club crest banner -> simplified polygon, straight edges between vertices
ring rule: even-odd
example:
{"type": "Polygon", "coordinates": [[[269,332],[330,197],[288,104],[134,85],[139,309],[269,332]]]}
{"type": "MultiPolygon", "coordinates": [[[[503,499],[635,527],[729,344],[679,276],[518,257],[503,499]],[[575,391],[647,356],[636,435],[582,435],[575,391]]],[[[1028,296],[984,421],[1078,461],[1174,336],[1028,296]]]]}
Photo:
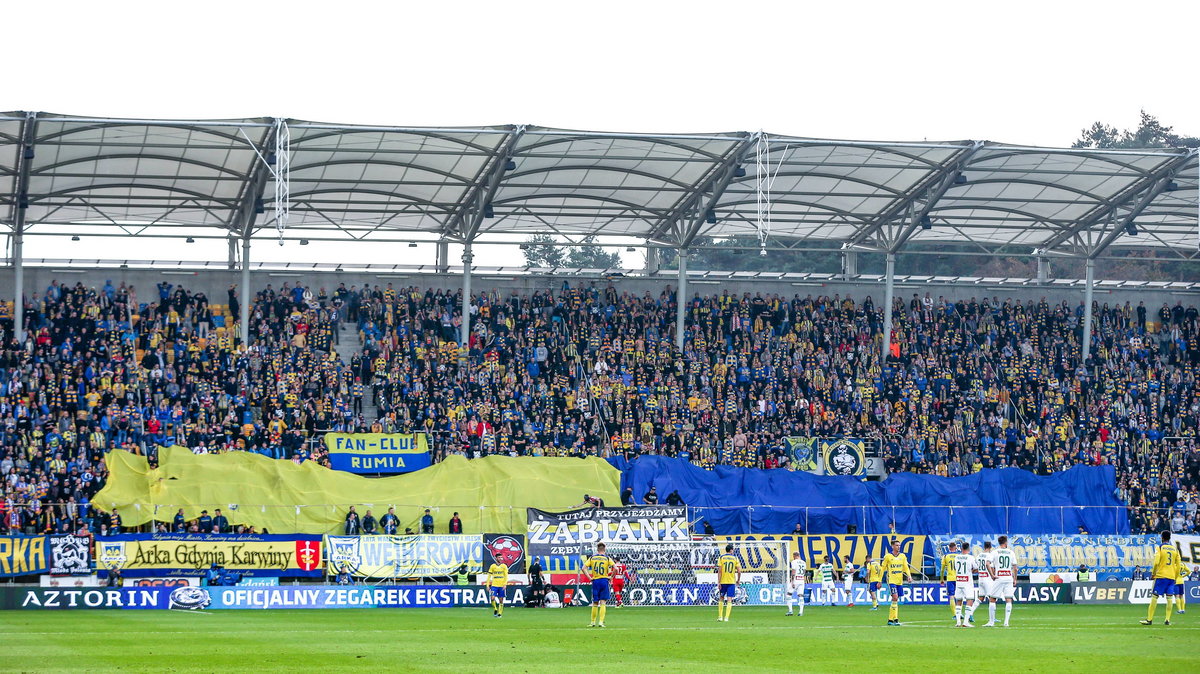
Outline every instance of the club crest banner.
{"type": "Polygon", "coordinates": [[[483,551],[482,570],[486,571],[494,563],[499,563],[508,568],[511,573],[526,573],[526,560],[524,535],[496,534],[483,534],[483,551]]]}
{"type": "Polygon", "coordinates": [[[786,437],[784,440],[787,453],[790,460],[790,466],[792,470],[808,472],[819,472],[818,455],[815,445],[818,439],[802,437],[786,437]]]}
{"type": "Polygon", "coordinates": [[[362,474],[388,474],[407,473],[431,466],[427,436],[423,433],[395,434],[367,433],[328,433],[323,437],[329,454],[330,465],[333,469],[362,474]]]}
{"type": "Polygon", "coordinates": [[[790,460],[790,470],[832,475],[864,476],[870,472],[869,457],[875,455],[874,449],[877,441],[857,438],[823,438],[791,436],[784,438],[785,451],[790,460]]]}
{"type": "Polygon", "coordinates": [[[50,558],[48,568],[48,573],[54,575],[91,574],[91,548],[88,537],[69,535],[56,535],[50,537],[50,558]]]}
{"type": "Polygon", "coordinates": [[[826,474],[835,475],[860,476],[865,474],[867,466],[866,455],[866,440],[858,439],[840,438],[838,439],[824,439],[819,441],[821,446],[821,453],[826,474]]]}

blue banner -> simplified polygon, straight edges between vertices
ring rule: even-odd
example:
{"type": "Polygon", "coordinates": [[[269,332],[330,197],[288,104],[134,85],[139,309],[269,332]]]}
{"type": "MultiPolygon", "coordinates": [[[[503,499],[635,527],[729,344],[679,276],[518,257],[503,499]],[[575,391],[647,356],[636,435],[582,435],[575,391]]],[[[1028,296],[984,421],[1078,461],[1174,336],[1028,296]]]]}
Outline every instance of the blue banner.
{"type": "Polygon", "coordinates": [[[0,577],[12,577],[46,573],[49,565],[50,548],[48,536],[0,536],[0,577]]]}
{"type": "MultiPolygon", "coordinates": [[[[618,456],[607,460],[622,472],[621,487],[643,495],[653,485],[660,495],[677,491],[689,509],[689,519],[700,530],[710,527],[714,534],[770,533],[781,534],[793,532],[798,524],[808,534],[845,533],[852,524],[860,532],[894,531],[917,535],[955,531],[1011,531],[1064,534],[1082,530],[1096,534],[1130,534],[1126,505],[1113,495],[1117,487],[1113,466],[1078,466],[1043,477],[1018,468],[986,469],[960,478],[894,472],[881,482],[865,482],[854,474],[821,476],[799,471],[768,470],[719,466],[710,471],[677,458],[645,455],[630,461],[618,456]]],[[[857,471],[851,450],[844,446],[829,458],[849,473],[857,471]]]]}
{"type": "MultiPolygon", "coordinates": [[[[1153,564],[1154,553],[1158,545],[1156,535],[1067,535],[1045,534],[1009,534],[1009,545],[1014,549],[1021,576],[1030,573],[1049,573],[1075,571],[1083,564],[1095,575],[1094,581],[1109,581],[1128,580],[1136,566],[1146,570],[1153,564]]],[[[985,540],[996,544],[997,534],[931,535],[928,540],[933,549],[932,557],[938,565],[952,541],[968,541],[977,553],[985,540]]]]}
{"type": "Polygon", "coordinates": [[[332,469],[361,474],[392,474],[407,473],[431,466],[427,437],[424,433],[396,434],[368,433],[327,433],[324,438],[332,469]]]}

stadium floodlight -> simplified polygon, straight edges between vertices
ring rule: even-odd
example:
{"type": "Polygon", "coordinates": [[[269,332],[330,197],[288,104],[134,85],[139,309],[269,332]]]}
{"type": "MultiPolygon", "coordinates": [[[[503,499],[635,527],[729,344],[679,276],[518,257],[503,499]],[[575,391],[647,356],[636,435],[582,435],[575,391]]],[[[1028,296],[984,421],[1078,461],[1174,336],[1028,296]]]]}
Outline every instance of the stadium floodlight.
{"type": "Polygon", "coordinates": [[[1168,192],[1175,191],[1179,189],[1179,185],[1175,180],[1171,180],[1167,182],[1163,190],[1168,192]]]}
{"type": "Polygon", "coordinates": [[[967,184],[968,180],[963,173],[960,172],[955,175],[954,184],[959,186],[967,184]]]}
{"type": "Polygon", "coordinates": [[[302,247],[303,246],[309,245],[309,240],[305,239],[301,239],[299,243],[302,247]]]}
{"type": "Polygon", "coordinates": [[[741,166],[737,166],[734,171],[733,176],[736,178],[744,178],[747,174],[745,167],[741,166]]]}
{"type": "Polygon", "coordinates": [[[717,220],[715,212],[711,209],[706,210],[706,222],[709,224],[716,224],[717,220]]]}
{"type": "Polygon", "coordinates": [[[625,252],[629,253],[633,253],[637,251],[636,250],[633,246],[628,246],[625,252]]]}
{"type": "Polygon", "coordinates": [[[195,243],[195,239],[192,237],[187,237],[185,241],[186,243],[191,244],[195,243]]]}
{"type": "Polygon", "coordinates": [[[1130,221],[1124,228],[1125,233],[1131,236],[1139,236],[1139,231],[1133,221],[1130,221]]]}
{"type": "Polygon", "coordinates": [[[35,151],[33,146],[29,145],[24,147],[23,156],[23,160],[30,160],[34,159],[35,155],[35,151]]]}
{"type": "Polygon", "coordinates": [[[508,159],[505,165],[505,171],[512,171],[516,170],[517,166],[515,161],[511,159],[508,159]]]}
{"type": "Polygon", "coordinates": [[[929,215],[922,215],[919,222],[921,229],[926,230],[932,229],[932,221],[929,215]]]}
{"type": "Polygon", "coordinates": [[[518,247],[522,250],[527,250],[530,248],[529,244],[525,243],[523,243],[518,247]]]}
{"type": "Polygon", "coordinates": [[[495,218],[495,214],[494,209],[491,203],[489,203],[484,205],[483,212],[483,217],[487,219],[495,218]]]}
{"type": "Polygon", "coordinates": [[[261,214],[265,213],[265,205],[263,199],[260,197],[255,200],[255,214],[261,214]]]}
{"type": "Polygon", "coordinates": [[[408,245],[409,248],[417,248],[418,246],[419,245],[415,242],[410,242],[408,245]]]}
{"type": "Polygon", "coordinates": [[[80,241],[80,237],[77,235],[73,235],[71,238],[72,241],[76,242],[80,241]]]}

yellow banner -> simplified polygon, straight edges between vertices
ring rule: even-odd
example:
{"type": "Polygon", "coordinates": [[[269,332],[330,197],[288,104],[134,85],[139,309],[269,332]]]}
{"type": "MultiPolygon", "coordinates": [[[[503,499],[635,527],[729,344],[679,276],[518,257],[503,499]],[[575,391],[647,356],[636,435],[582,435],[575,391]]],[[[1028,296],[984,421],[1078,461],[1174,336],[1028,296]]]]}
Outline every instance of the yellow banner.
{"type": "Polygon", "coordinates": [[[97,567],[132,572],[143,570],[161,571],[165,575],[176,573],[198,572],[208,569],[214,564],[232,571],[271,571],[283,575],[316,575],[321,565],[320,539],[315,537],[307,538],[279,536],[154,535],[125,535],[102,539],[97,540],[97,567]]]}
{"type": "MultiPolygon", "coordinates": [[[[837,568],[844,567],[846,555],[854,565],[861,566],[869,553],[877,561],[891,550],[891,541],[899,541],[901,552],[915,568],[921,568],[925,546],[925,535],[876,535],[872,534],[820,535],[802,535],[744,534],[746,535],[717,536],[715,540],[735,542],[744,541],[787,541],[789,560],[793,551],[799,550],[802,557],[811,568],[823,562],[826,555],[837,568]]],[[[775,568],[774,560],[750,555],[742,560],[745,569],[751,571],[775,568]],[[758,559],[762,559],[758,567],[752,566],[758,559]]]]}
{"type": "Polygon", "coordinates": [[[221,508],[230,525],[251,525],[274,532],[343,533],[348,507],[354,505],[362,518],[369,509],[378,521],[394,506],[400,532],[409,527],[419,531],[426,507],[431,510],[437,534],[446,532],[453,513],[459,512],[464,532],[524,532],[527,507],[561,511],[577,506],[585,493],[618,503],[620,472],[601,458],[548,458],[493,456],[471,460],[453,455],[425,470],[391,477],[371,478],[325,468],[310,460],[298,465],[289,460],[273,460],[251,452],[197,455],[182,446],[161,449],[157,467],[151,468],[144,457],[116,449],[105,456],[110,477],[92,502],[106,513],[117,509],[126,527],[153,521],[171,522],[180,507],[188,520],[199,516],[201,509],[221,508]]]}
{"type": "Polygon", "coordinates": [[[19,576],[46,572],[48,567],[47,554],[47,536],[0,536],[0,576],[19,576]]]}

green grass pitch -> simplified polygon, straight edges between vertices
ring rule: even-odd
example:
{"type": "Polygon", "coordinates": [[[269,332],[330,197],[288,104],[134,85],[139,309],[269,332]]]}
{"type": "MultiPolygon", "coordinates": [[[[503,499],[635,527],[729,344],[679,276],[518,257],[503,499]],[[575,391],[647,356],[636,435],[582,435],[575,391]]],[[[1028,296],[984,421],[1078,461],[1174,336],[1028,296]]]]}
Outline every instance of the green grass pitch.
{"type": "MultiPolygon", "coordinates": [[[[1173,615],[1173,625],[1163,627],[1161,606],[1152,627],[1137,625],[1146,608],[1135,606],[1018,605],[1009,628],[954,629],[948,607],[902,606],[903,627],[886,627],[886,608],[811,607],[800,617],[784,617],[784,607],[735,607],[730,623],[717,623],[715,608],[611,608],[605,629],[589,629],[589,608],[543,609],[507,608],[502,619],[494,619],[489,609],[245,610],[201,612],[165,611],[0,611],[0,671],[180,671],[302,671],[481,672],[485,671],[688,672],[837,671],[920,672],[957,671],[1195,671],[1200,645],[1200,626],[1184,615],[1173,615]]],[[[986,609],[980,609],[975,621],[986,622],[986,609]]]]}

